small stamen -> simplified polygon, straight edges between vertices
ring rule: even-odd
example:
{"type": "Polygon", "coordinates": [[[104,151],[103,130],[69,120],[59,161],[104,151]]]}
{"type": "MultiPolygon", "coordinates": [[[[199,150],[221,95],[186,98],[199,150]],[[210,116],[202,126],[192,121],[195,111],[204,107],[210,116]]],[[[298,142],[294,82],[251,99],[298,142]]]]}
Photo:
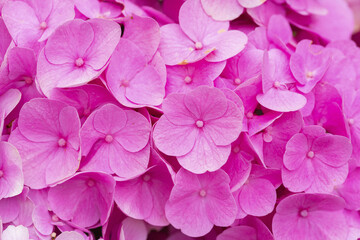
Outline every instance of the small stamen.
{"type": "Polygon", "coordinates": [[[60,138],[58,141],[59,148],[60,147],[65,147],[67,142],[66,141],[64,138],[60,138]]]}
{"type": "Polygon", "coordinates": [[[84,65],[84,60],[80,57],[81,58],[76,59],[75,64],[77,67],[80,67],[84,65]]]}
{"type": "Polygon", "coordinates": [[[24,77],[23,76],[23,81],[24,79],[25,83],[29,85],[33,83],[33,79],[30,77],[26,77],[28,76],[24,77]]]}
{"type": "Polygon", "coordinates": [[[203,48],[203,44],[200,42],[196,42],[195,45],[195,49],[197,50],[201,50],[203,48]]]}
{"type": "Polygon", "coordinates": [[[203,189],[201,190],[200,190],[199,194],[201,197],[205,197],[207,194],[207,192],[203,189]]]}
{"type": "Polygon", "coordinates": [[[354,119],[350,118],[352,119],[348,119],[348,123],[351,125],[355,124],[354,123],[354,119]]]}
{"type": "Polygon", "coordinates": [[[54,231],[52,234],[51,232],[51,238],[54,239],[55,239],[57,235],[54,231]]]}
{"type": "Polygon", "coordinates": [[[54,216],[53,214],[51,218],[53,222],[58,222],[59,221],[59,217],[58,216],[54,214],[54,216]]]}
{"type": "Polygon", "coordinates": [[[87,182],[87,184],[89,187],[93,187],[95,185],[95,181],[91,179],[90,178],[87,182]]]}
{"type": "Polygon", "coordinates": [[[313,151],[309,151],[307,154],[308,159],[309,158],[313,158],[315,154],[314,153],[313,151]]]}
{"type": "Polygon", "coordinates": [[[196,120],[196,125],[198,128],[202,128],[204,126],[204,122],[200,120],[198,120],[197,122],[196,120]]]}
{"type": "Polygon", "coordinates": [[[238,78],[237,77],[234,81],[235,84],[238,85],[241,83],[241,80],[238,78]]]}
{"type": "Polygon", "coordinates": [[[252,119],[254,116],[252,112],[249,112],[246,114],[247,118],[252,119]]]}
{"type": "Polygon", "coordinates": [[[309,216],[308,215],[308,211],[307,210],[304,210],[300,211],[300,216],[305,217],[309,216]]]}
{"type": "Polygon", "coordinates": [[[47,24],[44,20],[44,22],[41,22],[40,25],[40,29],[45,30],[47,28],[47,24]]]}
{"type": "Polygon", "coordinates": [[[281,83],[279,81],[275,81],[274,84],[275,89],[276,88],[280,88],[281,87],[281,83]]]}
{"type": "Polygon", "coordinates": [[[149,181],[151,177],[147,174],[143,176],[143,180],[146,182],[148,182],[149,181]]]}
{"type": "Polygon", "coordinates": [[[309,79],[313,79],[314,77],[314,73],[311,71],[307,71],[306,74],[306,78],[309,79]]]}
{"type": "Polygon", "coordinates": [[[120,86],[127,87],[129,86],[129,81],[127,80],[121,80],[121,82],[120,86]]]}
{"type": "Polygon", "coordinates": [[[113,136],[108,134],[107,136],[106,134],[105,140],[107,143],[111,143],[113,140],[113,136]]]}
{"type": "Polygon", "coordinates": [[[192,82],[192,78],[190,76],[186,76],[184,79],[184,82],[188,84],[192,82]]]}

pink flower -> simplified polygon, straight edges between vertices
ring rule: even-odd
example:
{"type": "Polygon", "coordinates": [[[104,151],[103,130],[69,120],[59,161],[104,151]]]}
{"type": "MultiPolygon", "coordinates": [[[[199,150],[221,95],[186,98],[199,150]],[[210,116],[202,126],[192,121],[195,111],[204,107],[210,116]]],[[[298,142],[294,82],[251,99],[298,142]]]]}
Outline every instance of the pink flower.
{"type": "Polygon", "coordinates": [[[14,146],[9,143],[5,142],[0,142],[0,190],[1,188],[0,195],[0,199],[5,198],[12,197],[20,194],[23,190],[24,178],[22,171],[22,163],[21,158],[17,150],[14,146]]]}
{"type": "Polygon", "coordinates": [[[231,147],[231,143],[236,140],[240,133],[242,128],[243,113],[235,103],[227,99],[225,95],[218,89],[205,86],[201,86],[186,94],[171,94],[163,102],[163,107],[164,115],[160,118],[155,127],[153,135],[156,147],[165,154],[172,156],[176,156],[181,166],[190,171],[199,174],[208,171],[215,171],[225,164],[230,153],[231,147]]]}
{"type": "Polygon", "coordinates": [[[170,198],[166,205],[166,216],[170,223],[176,228],[180,229],[185,234],[192,237],[197,237],[205,235],[212,229],[214,225],[223,227],[231,225],[234,222],[236,213],[236,206],[235,201],[230,192],[229,183],[229,178],[226,173],[222,170],[210,173],[206,173],[199,175],[193,174],[183,169],[180,169],[176,176],[175,185],[171,192],[170,198]]]}
{"type": "Polygon", "coordinates": [[[217,0],[201,0],[202,5],[206,13],[210,16],[215,20],[222,21],[234,20],[242,14],[244,10],[244,8],[252,8],[257,7],[267,1],[265,0],[229,0],[225,1],[217,0]]]}
{"type": "Polygon", "coordinates": [[[304,107],[306,103],[306,98],[302,95],[293,91],[290,91],[287,84],[293,83],[295,81],[291,75],[289,65],[289,61],[287,57],[284,53],[277,49],[272,49],[264,53],[263,65],[262,70],[262,82],[263,94],[259,94],[256,98],[261,105],[267,108],[275,111],[284,112],[296,111],[304,107]]]}
{"type": "Polygon", "coordinates": [[[298,81],[297,88],[301,91],[305,93],[309,93],[322,78],[327,70],[329,66],[330,62],[330,55],[328,51],[323,47],[319,45],[312,44],[311,40],[303,40],[297,44],[296,52],[290,57],[290,68],[292,73],[297,81],[298,81]]]}
{"type": "Polygon", "coordinates": [[[126,181],[119,181],[116,185],[114,199],[121,210],[128,216],[137,219],[142,219],[151,224],[157,226],[167,226],[169,223],[165,216],[165,204],[169,197],[173,184],[171,176],[165,164],[161,162],[152,166],[143,174],[133,179],[126,181]]]}
{"type": "Polygon", "coordinates": [[[286,240],[290,239],[295,240],[311,239],[315,240],[334,239],[347,239],[348,228],[343,211],[344,207],[344,201],[340,198],[332,195],[322,194],[294,194],[282,200],[277,207],[272,224],[273,233],[276,240],[286,240]]]}
{"type": "Polygon", "coordinates": [[[159,50],[167,65],[182,65],[195,62],[205,58],[206,61],[213,62],[218,62],[223,61],[238,54],[244,48],[247,41],[246,35],[240,31],[234,30],[228,31],[229,27],[229,22],[218,22],[206,15],[201,6],[200,0],[187,0],[182,6],[179,13],[179,24],[169,24],[161,27],[161,41],[159,50]]]}
{"type": "Polygon", "coordinates": [[[139,113],[132,110],[124,110],[112,104],[106,104],[91,114],[87,119],[83,125],[80,132],[81,139],[82,155],[85,157],[82,170],[93,171],[100,171],[111,174],[115,173],[118,176],[123,179],[129,179],[145,172],[149,161],[150,153],[149,139],[150,131],[150,125],[146,118],[139,113]]]}
{"type": "Polygon", "coordinates": [[[121,39],[114,53],[111,58],[109,66],[106,75],[107,85],[110,91],[117,100],[123,105],[129,107],[156,106],[161,104],[165,95],[165,84],[156,68],[148,63],[146,57],[136,45],[136,44],[126,39],[121,39]]]}
{"type": "Polygon", "coordinates": [[[99,19],[93,19],[86,21],[76,19],[65,23],[56,29],[47,42],[44,49],[40,53],[37,69],[37,74],[38,82],[43,93],[48,97],[53,88],[57,88],[73,87],[83,85],[99,76],[104,69],[110,57],[119,41],[121,32],[120,26],[116,23],[109,20],[99,19]]]}
{"type": "Polygon", "coordinates": [[[352,147],[349,139],[345,137],[325,133],[325,129],[319,126],[305,126],[301,132],[294,135],[286,145],[286,150],[284,156],[284,164],[282,170],[283,185],[293,192],[300,192],[302,191],[318,193],[330,193],[336,185],[342,184],[345,180],[348,174],[348,161],[352,152],[352,147]]]}
{"type": "Polygon", "coordinates": [[[115,185],[114,179],[109,175],[99,172],[85,172],[81,173],[78,173],[74,176],[66,181],[49,189],[48,198],[50,207],[59,218],[63,220],[70,221],[74,224],[81,227],[89,227],[93,226],[99,222],[102,225],[106,222],[109,216],[112,205],[115,185]],[[71,208],[67,207],[71,204],[71,208]]]}
{"type": "Polygon", "coordinates": [[[65,104],[57,101],[45,99],[33,99],[24,105],[20,112],[18,123],[18,128],[11,133],[9,140],[18,150],[21,156],[23,163],[23,172],[26,185],[36,189],[43,188],[66,178],[74,174],[79,165],[79,150],[80,140],[79,135],[80,121],[76,109],[65,104]]]}
{"type": "Polygon", "coordinates": [[[7,1],[2,10],[2,15],[5,23],[14,41],[18,46],[27,47],[31,47],[38,41],[44,41],[54,32],[57,27],[69,20],[71,20],[75,17],[74,6],[71,0],[51,0],[45,1],[39,0],[27,1],[7,1]]]}

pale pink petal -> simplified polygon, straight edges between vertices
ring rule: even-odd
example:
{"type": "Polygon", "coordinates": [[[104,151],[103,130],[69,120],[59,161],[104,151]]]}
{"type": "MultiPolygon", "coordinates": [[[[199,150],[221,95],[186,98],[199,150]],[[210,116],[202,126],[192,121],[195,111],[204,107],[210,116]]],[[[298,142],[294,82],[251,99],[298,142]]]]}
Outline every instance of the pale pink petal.
{"type": "Polygon", "coordinates": [[[67,232],[63,232],[58,236],[55,238],[58,240],[85,240],[84,236],[79,233],[75,231],[69,232],[71,231],[65,231],[67,232]]]}
{"type": "Polygon", "coordinates": [[[21,225],[20,225],[16,227],[13,225],[11,225],[7,227],[2,234],[2,239],[5,240],[29,240],[29,232],[27,228],[21,225]]]}
{"type": "Polygon", "coordinates": [[[300,167],[293,171],[290,171],[283,167],[281,172],[282,174],[282,178],[284,186],[293,192],[299,192],[303,191],[307,189],[311,186],[314,181],[315,170],[313,165],[311,161],[311,159],[306,159],[302,164],[300,167]]]}
{"type": "Polygon", "coordinates": [[[307,139],[305,135],[301,133],[297,133],[299,134],[296,134],[290,139],[286,145],[286,148],[283,159],[284,165],[288,170],[295,170],[300,167],[303,163],[309,151],[310,151],[309,148],[307,139]]]}
{"type": "Polygon", "coordinates": [[[276,201],[276,191],[273,185],[269,181],[264,179],[259,178],[257,179],[253,179],[249,180],[249,183],[245,184],[242,188],[238,200],[241,207],[247,214],[255,216],[264,216],[268,214],[273,211],[276,201]]]}
{"type": "Polygon", "coordinates": [[[169,121],[174,124],[179,126],[184,125],[192,125],[196,122],[197,118],[187,109],[184,103],[185,94],[171,94],[165,98],[162,105],[162,109],[168,121],[169,121]]]}
{"type": "Polygon", "coordinates": [[[184,155],[188,153],[193,149],[194,145],[197,140],[198,133],[198,129],[192,125],[188,126],[179,126],[172,124],[164,115],[156,124],[154,129],[153,136],[156,147],[161,151],[168,155],[176,156],[180,156],[184,155]]]}
{"type": "Polygon", "coordinates": [[[181,6],[179,14],[179,19],[180,27],[189,38],[195,42],[202,42],[206,36],[215,34],[219,31],[227,31],[229,27],[229,23],[225,21],[223,22],[216,21],[206,14],[202,8],[200,0],[188,0],[181,6]]]}
{"type": "Polygon", "coordinates": [[[207,14],[215,20],[220,21],[227,21],[235,19],[241,15],[243,11],[243,7],[241,7],[237,0],[230,0],[223,2],[225,1],[219,0],[201,0],[202,6],[207,14]]]}
{"type": "Polygon", "coordinates": [[[32,218],[34,226],[41,234],[46,235],[50,235],[53,231],[54,227],[51,223],[52,220],[48,210],[47,207],[39,205],[35,207],[33,212],[32,214],[32,218]]]}
{"type": "Polygon", "coordinates": [[[259,6],[266,2],[268,0],[238,0],[238,1],[240,4],[241,5],[245,8],[254,8],[259,6]]]}
{"type": "Polygon", "coordinates": [[[94,112],[93,117],[90,116],[83,126],[87,126],[85,124],[88,122],[90,128],[92,124],[93,129],[99,132],[100,133],[113,135],[117,133],[126,126],[127,119],[127,115],[125,111],[124,111],[120,108],[112,104],[106,104],[98,110],[94,112]]]}
{"type": "Polygon", "coordinates": [[[120,239],[118,240],[130,240],[134,239],[141,240],[146,240],[147,238],[148,231],[146,227],[147,227],[143,221],[137,220],[130,218],[125,218],[127,219],[123,220],[120,234],[120,239]]]}

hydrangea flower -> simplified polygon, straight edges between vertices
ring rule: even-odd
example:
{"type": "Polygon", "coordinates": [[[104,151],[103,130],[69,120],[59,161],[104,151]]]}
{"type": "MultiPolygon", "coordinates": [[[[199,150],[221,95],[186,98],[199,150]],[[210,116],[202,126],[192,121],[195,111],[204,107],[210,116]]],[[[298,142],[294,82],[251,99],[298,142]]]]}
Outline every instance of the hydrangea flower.
{"type": "Polygon", "coordinates": [[[218,62],[223,61],[238,54],[244,48],[247,41],[246,35],[240,31],[234,30],[228,31],[229,27],[229,22],[218,22],[206,15],[201,6],[200,0],[187,0],[181,7],[179,14],[179,25],[175,24],[169,24],[161,27],[161,41],[159,50],[167,65],[182,65],[195,62],[205,58],[206,61],[213,62],[218,62]]]}
{"type": "Polygon", "coordinates": [[[106,104],[91,114],[87,119],[83,125],[80,132],[82,153],[85,157],[82,170],[93,171],[100,171],[112,174],[114,173],[122,179],[129,179],[137,176],[145,171],[149,162],[150,152],[149,142],[150,126],[146,118],[139,113],[132,110],[124,110],[112,104],[106,104]]]}
{"type": "Polygon", "coordinates": [[[73,87],[86,84],[100,75],[116,47],[119,41],[121,32],[120,26],[116,23],[108,20],[100,19],[92,19],[85,21],[76,18],[75,20],[69,21],[57,28],[48,40],[43,50],[40,52],[37,69],[37,76],[38,82],[43,93],[48,97],[52,89],[57,88],[73,87]]]}
{"type": "Polygon", "coordinates": [[[0,199],[5,198],[12,197],[18,195],[22,192],[24,183],[24,178],[22,170],[22,163],[21,158],[17,150],[14,146],[9,143],[5,142],[0,142],[0,190],[1,188],[0,195],[0,199]]]}
{"type": "Polygon", "coordinates": [[[315,193],[329,193],[333,191],[334,186],[341,184],[345,181],[348,174],[348,164],[352,151],[352,147],[350,141],[345,137],[325,133],[325,129],[319,126],[305,126],[301,132],[294,135],[286,145],[286,150],[284,155],[284,159],[282,171],[282,178],[284,186],[293,192],[299,192],[303,191],[315,193]]]}
{"type": "Polygon", "coordinates": [[[320,240],[323,239],[346,239],[348,232],[348,228],[343,211],[344,207],[344,201],[340,198],[332,195],[324,194],[296,194],[285,198],[279,204],[276,209],[272,224],[272,227],[275,239],[280,240],[294,239],[292,240],[309,239],[320,240]]]}
{"type": "Polygon", "coordinates": [[[48,199],[50,207],[59,218],[65,220],[70,221],[74,224],[81,227],[90,227],[96,225],[97,223],[104,224],[107,220],[110,214],[115,186],[115,181],[111,176],[100,172],[85,172],[83,173],[77,173],[76,175],[62,183],[50,189],[48,195],[48,199]],[[69,204],[74,207],[69,208],[69,204]]]}
{"type": "Polygon", "coordinates": [[[231,225],[234,222],[237,208],[235,202],[235,201],[230,192],[229,184],[230,180],[226,173],[222,169],[215,172],[198,175],[189,172],[184,169],[180,169],[176,176],[174,189],[173,187],[170,197],[166,205],[166,216],[170,223],[176,228],[180,229],[185,234],[192,237],[200,237],[210,232],[214,225],[223,227],[231,225]]]}
{"type": "Polygon", "coordinates": [[[7,27],[13,39],[18,46],[27,47],[31,47],[38,41],[44,41],[61,25],[67,21],[71,20],[75,17],[74,4],[69,0],[52,0],[44,1],[40,0],[26,1],[18,0],[20,1],[7,1],[4,5],[2,11],[2,16],[7,27]]]}
{"type": "Polygon", "coordinates": [[[219,89],[201,86],[186,94],[170,94],[164,101],[162,106],[164,113],[155,126],[153,135],[155,144],[158,149],[167,155],[176,156],[181,166],[190,171],[199,174],[208,171],[215,171],[224,165],[230,153],[231,147],[231,143],[236,140],[241,131],[242,127],[243,112],[239,109],[235,103],[228,99],[219,89]]]}
{"type": "Polygon", "coordinates": [[[18,150],[23,162],[23,169],[25,185],[35,189],[39,189],[62,180],[74,174],[79,165],[79,155],[80,139],[79,135],[80,123],[76,109],[65,104],[57,101],[45,99],[33,99],[24,105],[20,112],[18,122],[18,127],[12,133],[9,140],[18,150]]]}

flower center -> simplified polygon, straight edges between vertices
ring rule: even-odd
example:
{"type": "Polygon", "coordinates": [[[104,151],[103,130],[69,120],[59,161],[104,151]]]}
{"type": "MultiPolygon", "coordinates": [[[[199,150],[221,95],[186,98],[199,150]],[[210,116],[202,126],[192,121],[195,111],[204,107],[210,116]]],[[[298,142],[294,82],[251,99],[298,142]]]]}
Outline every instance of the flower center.
{"type": "Polygon", "coordinates": [[[91,112],[91,110],[87,108],[87,109],[84,110],[83,113],[84,116],[88,116],[91,112]]]}
{"type": "Polygon", "coordinates": [[[29,85],[33,83],[33,79],[30,77],[25,76],[24,78],[23,76],[23,81],[24,79],[25,83],[29,85]]]}
{"type": "Polygon", "coordinates": [[[184,79],[184,82],[188,84],[192,82],[192,78],[190,76],[186,76],[184,79]]]}
{"type": "Polygon", "coordinates": [[[196,42],[195,45],[195,49],[197,50],[201,50],[203,48],[203,44],[200,42],[196,42]]]}
{"type": "Polygon", "coordinates": [[[79,57],[81,58],[76,59],[75,61],[75,65],[78,67],[80,67],[84,65],[84,61],[83,58],[79,57]]]}
{"type": "Polygon", "coordinates": [[[235,84],[238,85],[241,83],[241,80],[238,78],[237,77],[234,81],[235,84]]]}
{"type": "Polygon", "coordinates": [[[4,173],[1,169],[0,172],[0,178],[3,177],[4,173]]]}
{"type": "Polygon", "coordinates": [[[275,81],[274,84],[275,89],[276,88],[280,88],[281,84],[279,81],[275,81]]]}
{"type": "Polygon", "coordinates": [[[143,180],[146,182],[148,182],[149,181],[151,177],[147,174],[143,176],[143,180]]]}
{"type": "Polygon", "coordinates": [[[120,86],[127,87],[129,86],[129,81],[127,80],[121,80],[121,82],[120,86]]]}
{"type": "Polygon", "coordinates": [[[107,136],[106,134],[105,140],[107,143],[111,143],[113,140],[113,136],[108,134],[107,136]]]}
{"type": "Polygon", "coordinates": [[[349,125],[353,125],[354,123],[354,119],[350,118],[352,119],[348,119],[348,121],[349,125]]]}
{"type": "Polygon", "coordinates": [[[307,71],[306,74],[306,78],[309,79],[313,79],[314,77],[314,73],[311,71],[307,71]]]}
{"type": "Polygon", "coordinates": [[[58,216],[54,214],[54,216],[53,214],[51,218],[53,222],[58,222],[59,221],[59,217],[58,216]]]}
{"type": "Polygon", "coordinates": [[[300,212],[300,216],[303,217],[307,217],[308,215],[308,211],[306,210],[301,210],[300,212]]]}
{"type": "Polygon", "coordinates": [[[91,179],[90,178],[87,182],[87,184],[89,187],[93,187],[95,185],[95,181],[91,179]]]}
{"type": "Polygon", "coordinates": [[[51,233],[51,238],[54,239],[56,238],[57,234],[54,232],[51,233]]]}
{"type": "Polygon", "coordinates": [[[236,145],[233,149],[234,154],[235,153],[238,153],[240,150],[241,149],[237,146],[236,145]]]}
{"type": "Polygon", "coordinates": [[[58,146],[61,147],[65,147],[67,142],[66,141],[64,138],[60,138],[58,141],[58,146]]]}
{"type": "Polygon", "coordinates": [[[314,153],[313,151],[309,151],[307,154],[308,159],[309,158],[313,158],[315,154],[314,153]]]}
{"type": "Polygon", "coordinates": [[[40,29],[45,30],[47,28],[47,24],[44,20],[44,22],[41,22],[40,25],[40,29]]]}
{"type": "Polygon", "coordinates": [[[207,192],[203,189],[201,190],[200,190],[199,194],[201,197],[205,197],[207,194],[207,192]]]}
{"type": "Polygon", "coordinates": [[[246,114],[247,118],[252,119],[254,115],[253,114],[252,112],[249,112],[246,114]]]}
{"type": "Polygon", "coordinates": [[[196,121],[196,125],[198,128],[202,128],[204,126],[204,122],[202,120],[198,120],[196,121]]]}

